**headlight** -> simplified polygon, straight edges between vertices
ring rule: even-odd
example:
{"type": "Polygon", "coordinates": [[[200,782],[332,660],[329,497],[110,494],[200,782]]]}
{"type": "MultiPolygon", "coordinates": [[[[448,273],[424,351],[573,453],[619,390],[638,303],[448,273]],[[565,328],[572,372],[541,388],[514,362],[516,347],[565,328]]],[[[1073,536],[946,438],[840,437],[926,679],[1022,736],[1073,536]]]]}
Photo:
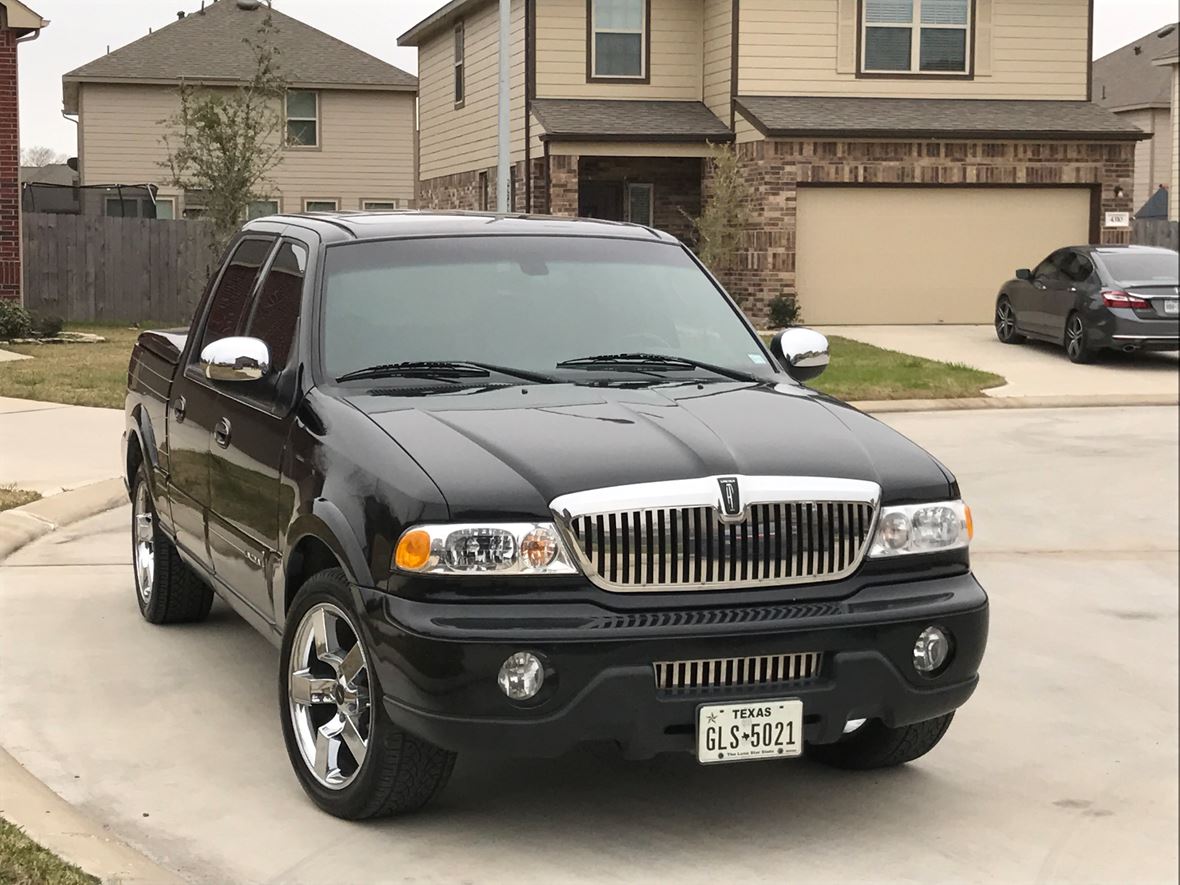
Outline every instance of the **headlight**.
{"type": "Polygon", "coordinates": [[[882,507],[873,541],[869,551],[869,557],[884,557],[967,548],[973,535],[973,524],[970,509],[961,501],[946,502],[903,506],[882,507]]]}
{"type": "Polygon", "coordinates": [[[527,575],[570,575],[579,574],[553,523],[490,523],[486,524],[439,524],[414,526],[403,533],[395,549],[394,564],[401,571],[425,574],[477,575],[498,574],[527,575]]]}

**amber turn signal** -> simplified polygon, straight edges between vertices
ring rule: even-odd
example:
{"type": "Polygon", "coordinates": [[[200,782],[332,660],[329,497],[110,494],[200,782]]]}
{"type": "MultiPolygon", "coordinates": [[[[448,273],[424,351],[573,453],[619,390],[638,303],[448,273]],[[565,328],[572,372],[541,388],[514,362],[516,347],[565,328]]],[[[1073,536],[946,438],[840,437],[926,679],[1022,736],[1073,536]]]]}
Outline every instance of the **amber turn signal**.
{"type": "Polygon", "coordinates": [[[966,532],[968,541],[973,540],[974,530],[973,518],[971,509],[968,505],[964,504],[965,522],[966,532]]]}
{"type": "Polygon", "coordinates": [[[419,571],[427,566],[431,558],[431,539],[429,533],[423,530],[416,530],[405,533],[400,539],[395,552],[395,563],[398,568],[409,571],[419,571]]]}

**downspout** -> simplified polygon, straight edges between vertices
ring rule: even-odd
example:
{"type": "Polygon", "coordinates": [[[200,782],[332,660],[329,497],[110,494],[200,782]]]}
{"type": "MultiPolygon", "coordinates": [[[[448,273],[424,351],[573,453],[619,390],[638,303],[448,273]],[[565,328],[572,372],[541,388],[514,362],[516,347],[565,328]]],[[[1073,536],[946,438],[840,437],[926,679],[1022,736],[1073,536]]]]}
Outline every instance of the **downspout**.
{"type": "Polygon", "coordinates": [[[510,161],[510,91],[509,87],[510,63],[511,0],[499,0],[499,42],[498,127],[497,200],[497,212],[503,214],[509,211],[509,190],[511,186],[509,169],[510,161]]]}

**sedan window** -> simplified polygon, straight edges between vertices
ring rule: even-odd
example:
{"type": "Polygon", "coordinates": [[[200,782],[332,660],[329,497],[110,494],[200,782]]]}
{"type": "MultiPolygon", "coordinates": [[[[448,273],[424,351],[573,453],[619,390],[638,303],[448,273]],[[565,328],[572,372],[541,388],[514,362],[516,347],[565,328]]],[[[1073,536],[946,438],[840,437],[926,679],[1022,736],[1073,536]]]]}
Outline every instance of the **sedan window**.
{"type": "Polygon", "coordinates": [[[1176,253],[1158,252],[1140,252],[1128,251],[1099,253],[1098,259],[1105,267],[1113,282],[1123,285],[1129,285],[1134,283],[1164,285],[1176,284],[1178,277],[1178,264],[1180,260],[1176,253]]]}

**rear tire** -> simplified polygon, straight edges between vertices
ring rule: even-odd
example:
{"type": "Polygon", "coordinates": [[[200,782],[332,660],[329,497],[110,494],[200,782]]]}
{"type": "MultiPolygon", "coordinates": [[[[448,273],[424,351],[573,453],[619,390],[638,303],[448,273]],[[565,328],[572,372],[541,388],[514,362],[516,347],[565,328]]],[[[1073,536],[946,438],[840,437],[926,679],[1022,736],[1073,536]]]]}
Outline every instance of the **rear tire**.
{"type": "Polygon", "coordinates": [[[998,340],[1002,343],[1014,345],[1024,343],[1025,337],[1016,331],[1016,314],[1008,298],[1004,296],[998,300],[995,315],[995,329],[998,340]]]}
{"type": "Polygon", "coordinates": [[[199,622],[206,618],[212,605],[213,591],[192,568],[182,560],[173,542],[160,528],[152,500],[146,466],[141,463],[136,470],[132,483],[132,560],[137,600],[141,614],[151,624],[165,624],[199,622]]]}
{"type": "Polygon", "coordinates": [[[808,745],[807,752],[809,757],[835,768],[851,770],[867,770],[898,766],[918,759],[936,746],[948,729],[954,716],[953,712],[938,718],[892,729],[879,720],[868,721],[858,730],[837,743],[822,745],[808,745]]]}
{"type": "Polygon", "coordinates": [[[280,657],[279,689],[282,730],[290,761],[304,790],[316,805],[331,815],[350,821],[414,812],[432,800],[446,785],[457,755],[399,728],[388,716],[370,653],[365,642],[346,576],[340,569],[330,569],[312,576],[297,593],[287,617],[280,657]]]}
{"type": "Polygon", "coordinates": [[[1073,312],[1067,320],[1064,343],[1065,348],[1068,358],[1077,365],[1092,362],[1097,352],[1087,340],[1088,331],[1084,320],[1079,313],[1073,312]]]}

